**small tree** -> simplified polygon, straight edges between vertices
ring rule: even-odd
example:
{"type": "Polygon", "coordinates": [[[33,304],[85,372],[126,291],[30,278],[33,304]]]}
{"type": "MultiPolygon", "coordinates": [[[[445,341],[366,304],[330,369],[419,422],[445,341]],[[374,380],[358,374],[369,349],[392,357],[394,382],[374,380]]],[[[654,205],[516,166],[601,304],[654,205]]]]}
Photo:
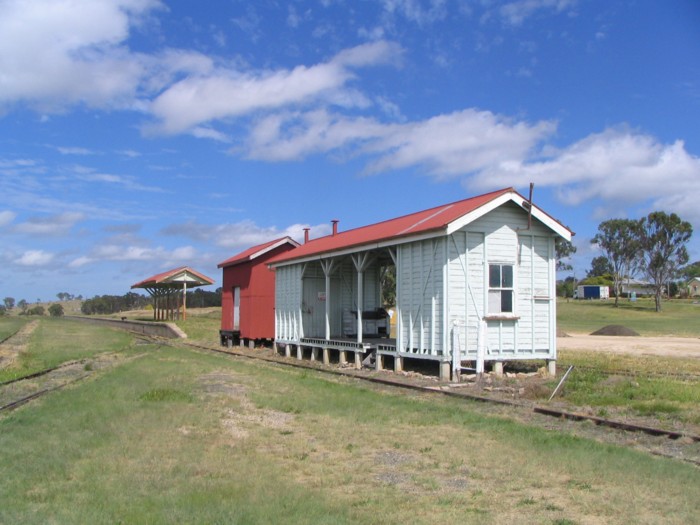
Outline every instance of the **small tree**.
{"type": "Polygon", "coordinates": [[[53,317],[62,317],[64,314],[64,310],[62,305],[57,303],[56,303],[49,306],[48,311],[50,316],[53,317]]]}
{"type": "Polygon", "coordinates": [[[15,299],[11,297],[5,297],[3,301],[5,307],[8,311],[12,309],[15,305],[15,299]]]}
{"type": "Polygon", "coordinates": [[[45,314],[45,310],[43,306],[36,306],[28,310],[27,314],[30,315],[44,316],[45,314]]]}
{"type": "Polygon", "coordinates": [[[17,303],[17,306],[21,309],[22,313],[26,314],[27,308],[28,308],[28,304],[26,300],[22,299],[17,303]]]}
{"type": "Polygon", "coordinates": [[[604,256],[599,256],[592,259],[591,264],[591,269],[587,273],[587,277],[595,277],[613,273],[614,269],[612,264],[608,258],[604,256]]]}
{"type": "Polygon", "coordinates": [[[682,220],[674,213],[668,214],[656,211],[639,221],[639,241],[641,250],[640,255],[645,273],[654,286],[656,312],[661,311],[661,300],[664,287],[677,275],[681,267],[688,262],[689,257],[685,246],[692,235],[692,227],[690,223],[682,220]]]}
{"type": "Polygon", "coordinates": [[[679,273],[687,282],[695,277],[700,277],[700,261],[696,261],[680,269],[679,273]]]}
{"type": "Polygon", "coordinates": [[[615,297],[615,304],[617,308],[623,276],[630,273],[639,251],[638,229],[640,224],[636,221],[627,219],[612,219],[599,223],[598,232],[590,242],[598,245],[605,254],[612,267],[613,289],[615,297]]]}
{"type": "Polygon", "coordinates": [[[577,249],[572,242],[559,237],[558,236],[555,242],[556,271],[570,271],[574,268],[568,261],[573,254],[576,253],[577,249]]]}

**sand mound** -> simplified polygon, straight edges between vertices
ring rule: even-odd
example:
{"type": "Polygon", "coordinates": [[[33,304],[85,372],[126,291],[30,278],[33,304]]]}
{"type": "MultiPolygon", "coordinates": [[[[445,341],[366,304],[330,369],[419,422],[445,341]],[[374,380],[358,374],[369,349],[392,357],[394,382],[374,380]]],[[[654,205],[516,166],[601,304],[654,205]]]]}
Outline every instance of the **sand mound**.
{"type": "Polygon", "coordinates": [[[604,327],[590,334],[590,335],[613,336],[640,336],[637,332],[621,325],[608,325],[604,327]]]}

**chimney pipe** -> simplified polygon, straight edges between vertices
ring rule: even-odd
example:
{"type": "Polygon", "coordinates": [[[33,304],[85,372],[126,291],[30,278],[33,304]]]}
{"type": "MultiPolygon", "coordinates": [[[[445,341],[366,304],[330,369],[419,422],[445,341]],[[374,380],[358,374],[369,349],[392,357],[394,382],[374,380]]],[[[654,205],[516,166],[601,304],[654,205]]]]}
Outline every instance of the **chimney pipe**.
{"type": "Polygon", "coordinates": [[[336,235],[338,232],[338,224],[339,220],[335,219],[333,219],[332,221],[331,219],[332,225],[332,235],[336,235]]]}
{"type": "Polygon", "coordinates": [[[303,229],[304,231],[304,243],[305,245],[308,241],[309,243],[309,235],[310,227],[309,229],[308,227],[303,229]]]}

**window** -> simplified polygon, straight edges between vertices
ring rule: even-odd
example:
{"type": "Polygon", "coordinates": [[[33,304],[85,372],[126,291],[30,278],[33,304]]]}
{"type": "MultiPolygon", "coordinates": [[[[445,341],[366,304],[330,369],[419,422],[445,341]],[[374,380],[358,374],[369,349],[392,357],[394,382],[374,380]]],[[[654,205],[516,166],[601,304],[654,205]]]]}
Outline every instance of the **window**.
{"type": "Polygon", "coordinates": [[[489,313],[513,313],[513,266],[504,264],[489,264],[489,313]]]}

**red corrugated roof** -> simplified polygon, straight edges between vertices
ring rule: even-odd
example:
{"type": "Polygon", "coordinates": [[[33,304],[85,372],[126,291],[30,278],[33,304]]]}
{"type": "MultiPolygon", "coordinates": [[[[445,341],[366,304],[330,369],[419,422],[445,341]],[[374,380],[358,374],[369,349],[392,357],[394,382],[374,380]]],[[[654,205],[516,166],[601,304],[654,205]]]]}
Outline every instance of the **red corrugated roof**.
{"type": "Polygon", "coordinates": [[[250,248],[218,264],[217,267],[220,268],[232,266],[246,262],[262,255],[268,251],[284,244],[288,243],[294,246],[300,246],[297,242],[287,236],[270,241],[250,248]]]}
{"type": "Polygon", "coordinates": [[[519,195],[513,188],[506,188],[497,191],[444,205],[378,223],[311,240],[295,249],[280,255],[270,260],[270,264],[302,258],[397,238],[411,236],[447,228],[450,223],[505,194],[512,193],[519,195]]]}
{"type": "Polygon", "coordinates": [[[213,284],[214,280],[186,266],[184,266],[155,275],[137,283],[131,286],[131,288],[143,288],[166,283],[180,274],[189,274],[199,280],[202,283],[195,286],[209,285],[213,284]]]}

